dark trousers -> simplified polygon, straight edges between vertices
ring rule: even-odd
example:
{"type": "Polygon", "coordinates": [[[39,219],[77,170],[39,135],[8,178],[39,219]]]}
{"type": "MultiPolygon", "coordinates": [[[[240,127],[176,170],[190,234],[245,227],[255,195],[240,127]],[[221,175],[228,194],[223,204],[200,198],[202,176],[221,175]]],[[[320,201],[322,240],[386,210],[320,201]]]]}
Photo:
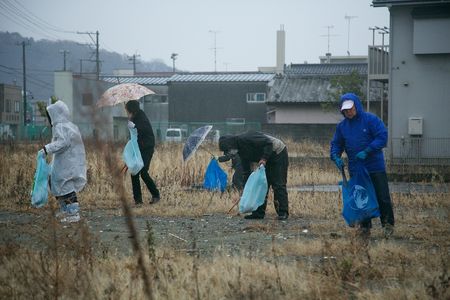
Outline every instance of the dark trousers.
{"type": "Polygon", "coordinates": [[[66,205],[78,202],[77,197],[77,196],[76,192],[71,192],[71,193],[61,196],[56,196],[56,200],[61,203],[62,202],[66,205]]]}
{"type": "MultiPolygon", "coordinates": [[[[380,218],[382,226],[386,224],[394,225],[394,216],[392,204],[391,200],[386,172],[378,172],[374,173],[370,173],[370,175],[375,191],[379,207],[380,213],[380,218]]],[[[361,228],[371,228],[372,224],[371,220],[368,220],[361,223],[361,228]]]]}
{"type": "MultiPolygon", "coordinates": [[[[288,160],[288,156],[287,147],[283,151],[268,160],[266,164],[266,175],[268,183],[269,188],[272,187],[274,195],[274,203],[275,209],[278,215],[284,214],[288,214],[288,195],[286,186],[287,182],[288,160]]],[[[266,197],[265,202],[253,213],[259,215],[264,216],[267,204],[267,194],[266,197]]]]}
{"type": "Polygon", "coordinates": [[[153,154],[154,150],[152,149],[144,149],[140,151],[144,164],[144,166],[139,173],[135,175],[131,175],[132,186],[133,192],[134,201],[137,203],[142,203],[142,198],[140,182],[139,176],[141,177],[150,192],[153,197],[159,197],[160,195],[155,183],[148,173],[149,168],[150,164],[153,154]]]}

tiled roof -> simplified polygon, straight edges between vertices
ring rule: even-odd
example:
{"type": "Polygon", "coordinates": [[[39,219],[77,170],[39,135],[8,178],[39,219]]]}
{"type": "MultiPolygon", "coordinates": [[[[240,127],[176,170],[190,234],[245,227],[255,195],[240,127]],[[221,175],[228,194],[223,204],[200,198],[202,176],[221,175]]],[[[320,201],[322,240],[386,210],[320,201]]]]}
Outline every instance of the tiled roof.
{"type": "Polygon", "coordinates": [[[289,76],[291,75],[298,76],[324,76],[345,75],[349,75],[352,71],[356,71],[362,75],[367,75],[367,71],[368,67],[367,64],[353,63],[347,63],[343,64],[339,63],[340,64],[292,64],[285,69],[285,74],[289,76]]]}
{"type": "Polygon", "coordinates": [[[329,101],[330,81],[327,79],[319,77],[298,78],[286,77],[281,78],[277,78],[270,92],[267,102],[292,103],[321,102],[325,102],[329,101]]]}
{"type": "Polygon", "coordinates": [[[145,85],[166,85],[169,78],[172,78],[170,77],[163,77],[159,76],[151,77],[147,77],[125,76],[105,76],[100,78],[102,79],[102,80],[107,82],[120,84],[118,83],[135,83],[145,85]]]}
{"type": "Polygon", "coordinates": [[[270,73],[207,73],[203,74],[193,73],[186,74],[177,74],[171,77],[167,82],[250,82],[267,82],[273,79],[275,75],[270,73]]]}

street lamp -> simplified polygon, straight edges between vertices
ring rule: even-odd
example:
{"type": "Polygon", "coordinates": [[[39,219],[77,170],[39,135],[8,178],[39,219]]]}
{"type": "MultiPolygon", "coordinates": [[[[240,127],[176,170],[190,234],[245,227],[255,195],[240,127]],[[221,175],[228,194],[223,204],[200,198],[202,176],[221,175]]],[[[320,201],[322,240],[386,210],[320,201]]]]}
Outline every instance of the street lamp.
{"type": "Polygon", "coordinates": [[[172,53],[171,56],[171,58],[173,62],[173,73],[175,73],[175,61],[177,58],[178,54],[176,53],[172,53]]]}

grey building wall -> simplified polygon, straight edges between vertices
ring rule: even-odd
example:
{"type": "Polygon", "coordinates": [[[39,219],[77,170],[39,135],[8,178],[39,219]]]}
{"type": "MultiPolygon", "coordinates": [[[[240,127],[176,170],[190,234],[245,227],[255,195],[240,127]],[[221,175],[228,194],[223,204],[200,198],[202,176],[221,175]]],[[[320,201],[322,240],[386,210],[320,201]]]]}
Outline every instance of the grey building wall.
{"type": "MultiPolygon", "coordinates": [[[[400,139],[412,137],[408,134],[408,118],[413,117],[423,117],[423,141],[434,138],[445,139],[450,139],[450,54],[413,54],[414,36],[414,20],[412,14],[412,6],[392,6],[390,10],[391,21],[390,42],[391,59],[390,64],[391,73],[390,78],[389,125],[390,149],[389,154],[394,158],[409,152],[400,139]]],[[[423,155],[436,155],[441,157],[450,156],[450,143],[447,147],[442,146],[437,149],[431,149],[422,143],[421,149],[415,149],[423,155]]]]}
{"type": "Polygon", "coordinates": [[[266,123],[266,103],[248,103],[246,97],[247,93],[267,93],[267,82],[261,82],[195,82],[185,83],[169,82],[169,122],[224,122],[229,118],[244,118],[246,122],[255,122],[266,123]]]}

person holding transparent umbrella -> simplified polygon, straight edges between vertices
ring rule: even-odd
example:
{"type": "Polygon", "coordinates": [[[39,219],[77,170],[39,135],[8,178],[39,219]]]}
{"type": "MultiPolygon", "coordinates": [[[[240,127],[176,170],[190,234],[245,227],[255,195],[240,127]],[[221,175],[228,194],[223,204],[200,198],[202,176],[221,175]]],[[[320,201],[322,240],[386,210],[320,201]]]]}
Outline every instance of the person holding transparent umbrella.
{"type": "MultiPolygon", "coordinates": [[[[232,159],[235,154],[240,156],[243,171],[244,185],[251,173],[251,163],[257,163],[265,166],[268,185],[272,187],[274,194],[274,203],[275,209],[278,215],[278,220],[285,220],[289,217],[288,202],[288,195],[286,186],[287,182],[288,158],[287,147],[282,141],[271,136],[257,131],[251,131],[236,135],[224,135],[219,138],[219,149],[224,152],[224,156],[218,158],[220,162],[226,161],[232,159]]],[[[267,194],[264,203],[251,214],[244,217],[246,219],[264,219],[267,203],[267,194]]]]}
{"type": "Polygon", "coordinates": [[[133,194],[135,204],[139,205],[142,204],[142,196],[139,176],[141,177],[152,196],[149,204],[156,204],[160,199],[160,193],[154,181],[150,176],[148,172],[151,160],[154,152],[155,142],[155,138],[151,124],[145,113],[140,109],[138,100],[132,100],[127,102],[126,103],[125,107],[128,117],[128,128],[137,128],[137,135],[138,143],[144,165],[140,172],[135,175],[131,175],[133,194]]]}

